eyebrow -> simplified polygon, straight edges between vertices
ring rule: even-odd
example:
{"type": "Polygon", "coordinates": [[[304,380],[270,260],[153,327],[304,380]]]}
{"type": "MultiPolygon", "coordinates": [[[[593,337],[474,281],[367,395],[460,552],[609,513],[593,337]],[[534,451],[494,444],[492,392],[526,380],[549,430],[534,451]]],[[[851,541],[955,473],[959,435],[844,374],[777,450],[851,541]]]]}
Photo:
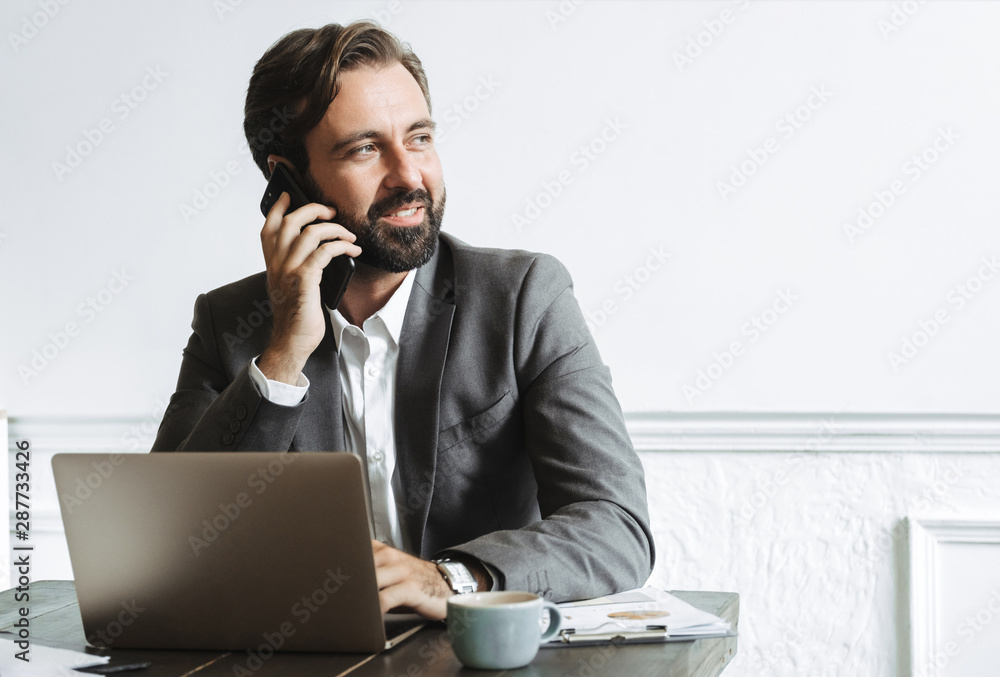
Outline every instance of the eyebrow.
{"type": "MultiPolygon", "coordinates": [[[[384,137],[380,132],[373,130],[365,130],[353,134],[337,142],[331,149],[333,153],[337,153],[349,146],[368,139],[379,139],[384,137]]],[[[436,123],[429,118],[423,118],[413,123],[407,128],[405,133],[408,134],[419,129],[429,129],[432,131],[436,129],[436,123]]]]}

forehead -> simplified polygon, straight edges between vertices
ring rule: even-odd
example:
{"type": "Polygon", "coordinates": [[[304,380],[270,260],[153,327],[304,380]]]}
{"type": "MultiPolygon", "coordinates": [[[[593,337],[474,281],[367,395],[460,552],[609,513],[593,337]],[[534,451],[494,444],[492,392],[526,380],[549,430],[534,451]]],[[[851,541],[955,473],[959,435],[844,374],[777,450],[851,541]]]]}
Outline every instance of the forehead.
{"type": "Polygon", "coordinates": [[[318,127],[328,134],[343,135],[369,129],[386,132],[397,127],[406,127],[413,122],[430,116],[422,91],[417,82],[401,63],[396,63],[386,67],[376,68],[365,66],[340,73],[340,90],[328,108],[326,114],[318,127]]]}

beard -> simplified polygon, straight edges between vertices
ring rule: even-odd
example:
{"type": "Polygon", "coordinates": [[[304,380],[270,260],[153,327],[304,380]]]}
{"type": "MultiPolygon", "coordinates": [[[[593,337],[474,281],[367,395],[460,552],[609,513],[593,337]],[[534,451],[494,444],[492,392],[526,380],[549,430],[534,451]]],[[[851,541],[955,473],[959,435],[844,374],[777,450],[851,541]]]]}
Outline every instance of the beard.
{"type": "Polygon", "coordinates": [[[428,191],[421,189],[395,193],[372,204],[365,215],[348,213],[340,208],[318,187],[308,170],[303,177],[306,191],[319,202],[336,210],[335,222],[341,225],[356,236],[355,244],[363,251],[355,260],[376,269],[392,273],[399,273],[419,268],[428,262],[436,251],[446,200],[446,193],[443,185],[440,201],[435,201],[428,191]],[[379,222],[381,217],[414,202],[422,204],[424,208],[424,219],[416,226],[395,226],[379,222]]]}

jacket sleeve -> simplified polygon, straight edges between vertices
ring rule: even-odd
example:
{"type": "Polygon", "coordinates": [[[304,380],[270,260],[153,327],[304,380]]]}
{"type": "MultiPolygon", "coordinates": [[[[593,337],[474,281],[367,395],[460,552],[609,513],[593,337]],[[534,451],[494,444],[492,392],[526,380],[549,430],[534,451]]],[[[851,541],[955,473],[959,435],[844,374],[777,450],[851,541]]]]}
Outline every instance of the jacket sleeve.
{"type": "Polygon", "coordinates": [[[289,448],[308,396],[296,406],[291,407],[274,404],[262,397],[249,373],[250,349],[246,340],[220,327],[214,319],[210,295],[201,294],[196,301],[192,326],[193,332],[184,351],[176,391],[171,397],[151,451],[283,451],[289,448]]]}
{"type": "Polygon", "coordinates": [[[594,597],[639,586],[648,579],[654,559],[653,537],[650,530],[643,468],[626,431],[623,415],[612,387],[610,371],[603,363],[572,290],[572,282],[566,269],[552,257],[540,256],[526,274],[517,305],[513,354],[516,366],[524,429],[524,442],[538,487],[537,498],[542,519],[519,529],[496,531],[448,550],[468,554],[495,568],[503,576],[505,588],[531,591],[557,601],[594,597]]]}

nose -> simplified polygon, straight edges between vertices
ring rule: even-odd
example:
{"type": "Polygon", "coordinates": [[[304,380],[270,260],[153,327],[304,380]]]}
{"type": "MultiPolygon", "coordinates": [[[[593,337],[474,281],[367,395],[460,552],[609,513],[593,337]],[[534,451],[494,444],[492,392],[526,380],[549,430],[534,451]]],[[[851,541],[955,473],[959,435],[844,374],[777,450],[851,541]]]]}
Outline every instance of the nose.
{"type": "Polygon", "coordinates": [[[386,154],[387,167],[386,176],[384,182],[386,187],[395,191],[403,191],[407,192],[423,187],[422,174],[419,166],[408,150],[404,148],[394,148],[392,152],[386,154]]]}

